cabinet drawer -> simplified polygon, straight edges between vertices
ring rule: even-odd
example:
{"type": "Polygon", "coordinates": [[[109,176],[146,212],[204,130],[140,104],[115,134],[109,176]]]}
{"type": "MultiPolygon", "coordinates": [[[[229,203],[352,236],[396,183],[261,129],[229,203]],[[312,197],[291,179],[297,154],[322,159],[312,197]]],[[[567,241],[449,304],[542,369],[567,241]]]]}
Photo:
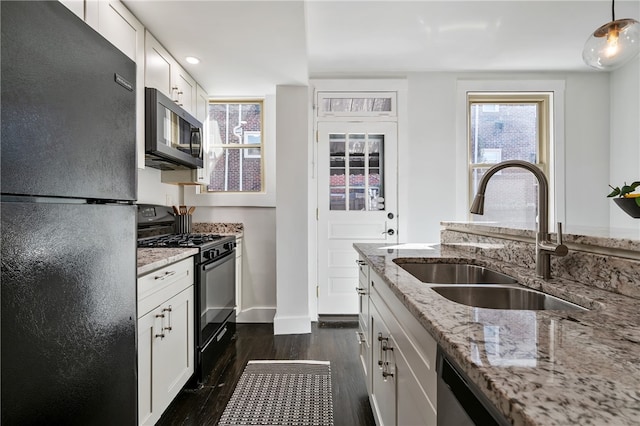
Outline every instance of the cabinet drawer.
{"type": "Polygon", "coordinates": [[[172,264],[160,269],[138,278],[138,316],[139,318],[147,313],[162,303],[188,287],[194,284],[194,267],[193,258],[190,257],[179,262],[172,264]]]}

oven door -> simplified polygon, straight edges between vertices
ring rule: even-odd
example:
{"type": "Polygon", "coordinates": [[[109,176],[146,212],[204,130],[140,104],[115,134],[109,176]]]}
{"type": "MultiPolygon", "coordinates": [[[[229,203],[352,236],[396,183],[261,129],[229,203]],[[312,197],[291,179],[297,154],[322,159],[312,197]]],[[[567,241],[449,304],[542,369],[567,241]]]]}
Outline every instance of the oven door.
{"type": "Polygon", "coordinates": [[[230,316],[235,313],[235,249],[224,256],[211,262],[199,264],[197,282],[200,287],[197,291],[198,298],[197,307],[200,313],[198,335],[198,348],[204,348],[223,326],[230,316]]]}

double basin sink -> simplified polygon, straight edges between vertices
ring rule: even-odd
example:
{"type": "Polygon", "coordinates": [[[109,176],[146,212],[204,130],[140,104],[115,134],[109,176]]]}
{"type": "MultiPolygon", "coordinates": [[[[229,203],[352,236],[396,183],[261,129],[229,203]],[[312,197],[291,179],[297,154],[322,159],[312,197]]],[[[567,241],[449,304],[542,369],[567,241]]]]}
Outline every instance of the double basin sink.
{"type": "Polygon", "coordinates": [[[419,280],[430,285],[431,289],[451,301],[473,307],[497,309],[522,310],[586,310],[585,308],[557,297],[522,286],[512,277],[477,265],[453,263],[420,263],[399,259],[393,261],[399,266],[419,280]]]}

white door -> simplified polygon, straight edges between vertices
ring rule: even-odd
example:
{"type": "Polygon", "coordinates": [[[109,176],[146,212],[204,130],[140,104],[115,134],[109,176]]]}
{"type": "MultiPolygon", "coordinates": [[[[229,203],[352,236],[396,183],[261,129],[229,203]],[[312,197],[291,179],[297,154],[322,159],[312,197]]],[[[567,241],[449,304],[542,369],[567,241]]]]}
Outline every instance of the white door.
{"type": "Polygon", "coordinates": [[[393,122],[318,122],[318,314],[358,314],[358,295],[355,289],[358,284],[357,254],[351,245],[356,242],[386,242],[391,245],[397,243],[397,124],[393,122]]]}

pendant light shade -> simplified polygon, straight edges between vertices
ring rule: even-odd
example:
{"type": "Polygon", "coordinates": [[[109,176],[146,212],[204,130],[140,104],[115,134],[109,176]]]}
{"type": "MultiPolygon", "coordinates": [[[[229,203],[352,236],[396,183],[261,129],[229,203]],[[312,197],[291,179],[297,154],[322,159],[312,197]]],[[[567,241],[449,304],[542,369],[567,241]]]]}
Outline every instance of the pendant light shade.
{"type": "Polygon", "coordinates": [[[640,52],[640,23],[633,19],[625,19],[615,20],[614,1],[612,1],[612,21],[595,30],[586,42],[584,48],[582,56],[585,63],[590,66],[597,69],[606,71],[616,69],[632,59],[640,52]]]}

